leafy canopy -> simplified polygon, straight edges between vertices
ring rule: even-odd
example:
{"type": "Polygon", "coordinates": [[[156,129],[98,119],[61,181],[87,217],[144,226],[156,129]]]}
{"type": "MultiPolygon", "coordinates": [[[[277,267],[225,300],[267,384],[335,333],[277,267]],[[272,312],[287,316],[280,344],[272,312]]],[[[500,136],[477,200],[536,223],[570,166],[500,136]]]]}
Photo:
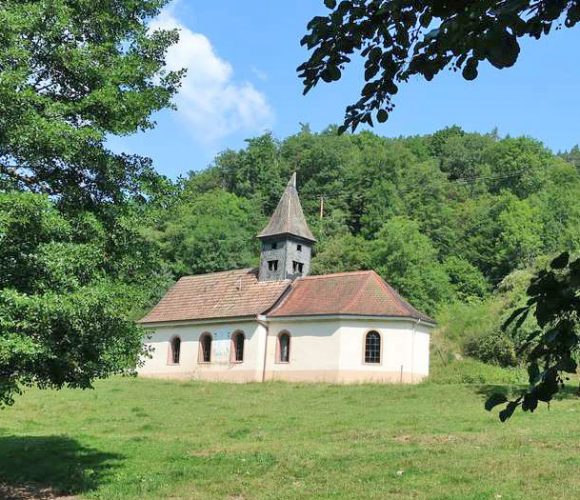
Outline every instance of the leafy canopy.
{"type": "Polygon", "coordinates": [[[105,204],[118,204],[142,194],[143,186],[157,182],[149,160],[138,156],[114,153],[106,147],[107,134],[124,135],[152,127],[151,113],[167,107],[179,84],[182,72],[167,72],[163,69],[165,52],[178,36],[174,31],[149,31],[147,22],[168,0],[62,0],[31,2],[8,0],[1,3],[0,16],[0,187],[50,194],[69,210],[94,209],[105,204]]]}
{"type": "Polygon", "coordinates": [[[573,27],[580,19],[580,2],[569,0],[536,1],[532,0],[487,0],[465,1],[420,0],[323,0],[330,12],[325,16],[314,17],[307,25],[308,32],[300,42],[312,52],[309,59],[297,68],[306,93],[322,80],[327,83],[339,80],[347,64],[351,62],[354,54],[360,54],[364,60],[364,84],[359,101],[347,107],[342,130],[355,129],[361,123],[373,124],[373,116],[379,122],[385,122],[394,106],[392,100],[400,84],[417,75],[429,80],[446,67],[454,71],[461,70],[464,79],[471,80],[477,78],[479,62],[487,61],[499,69],[514,65],[520,53],[520,38],[528,36],[538,39],[547,34],[555,27],[573,27]]]}
{"type": "Polygon", "coordinates": [[[169,186],[153,170],[149,160],[139,156],[114,153],[106,147],[107,136],[127,134],[152,127],[151,113],[171,105],[170,99],[176,91],[183,72],[165,72],[164,59],[167,48],[178,39],[176,31],[149,31],[148,21],[159,12],[168,0],[73,0],[27,1],[5,0],[0,9],[0,406],[11,403],[24,386],[89,388],[93,379],[135,368],[142,353],[142,331],[133,323],[137,315],[165,285],[166,275],[154,245],[144,239],[137,229],[149,218],[150,205],[158,206],[169,186]]]}
{"type": "Polygon", "coordinates": [[[180,276],[247,267],[258,264],[259,248],[256,236],[256,227],[265,222],[256,206],[256,202],[219,189],[192,196],[189,191],[182,193],[173,209],[164,214],[162,219],[151,233],[152,240],[158,242],[163,258],[169,262],[175,275],[180,276]]]}
{"type": "MultiPolygon", "coordinates": [[[[537,259],[563,249],[580,252],[580,217],[577,200],[580,195],[580,177],[576,169],[531,138],[500,138],[493,132],[488,134],[468,133],[455,126],[428,135],[387,139],[368,131],[338,135],[334,126],[315,134],[305,125],[298,133],[279,141],[268,134],[248,140],[243,150],[222,152],[210,167],[185,179],[175,200],[175,207],[162,214],[152,233],[177,276],[183,273],[202,273],[256,264],[259,253],[254,237],[264,226],[283,190],[285,180],[296,170],[301,201],[310,226],[317,238],[311,272],[316,274],[374,268],[419,308],[435,315],[445,304],[456,301],[475,302],[486,299],[512,271],[534,266],[537,259]],[[462,165],[469,165],[469,173],[461,175],[462,165]],[[325,201],[322,218],[320,214],[321,197],[325,201]]],[[[502,307],[502,314],[520,303],[515,301],[502,307]]],[[[499,334],[500,321],[494,334],[499,334]]]]}
{"type": "MultiPolygon", "coordinates": [[[[64,218],[47,197],[31,193],[14,192],[0,195],[0,406],[12,403],[21,386],[35,384],[41,387],[90,387],[92,380],[135,367],[142,343],[142,331],[133,323],[134,308],[149,299],[141,288],[146,281],[145,272],[140,273],[124,251],[115,250],[102,224],[91,214],[82,214],[74,218],[64,218]]],[[[115,238],[128,231],[116,230],[115,238]]],[[[139,240],[135,237],[134,244],[139,246],[139,240]]]]}

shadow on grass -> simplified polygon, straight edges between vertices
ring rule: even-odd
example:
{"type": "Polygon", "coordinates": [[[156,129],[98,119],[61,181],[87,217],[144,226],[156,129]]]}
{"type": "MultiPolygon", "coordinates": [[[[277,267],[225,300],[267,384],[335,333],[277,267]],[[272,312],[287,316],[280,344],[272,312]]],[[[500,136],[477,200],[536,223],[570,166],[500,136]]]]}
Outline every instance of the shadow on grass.
{"type": "MultiPolygon", "coordinates": [[[[487,400],[492,394],[502,394],[509,398],[513,398],[519,396],[527,390],[528,386],[522,385],[504,385],[487,384],[483,385],[474,386],[475,390],[475,393],[481,395],[483,400],[487,400]]],[[[578,399],[580,395],[580,389],[577,385],[569,384],[560,389],[558,393],[554,396],[554,400],[578,399]]]]}
{"type": "Polygon", "coordinates": [[[496,394],[501,394],[509,398],[522,392],[527,388],[523,385],[518,385],[514,386],[510,385],[484,384],[482,385],[473,386],[475,393],[481,396],[483,400],[487,400],[491,395],[496,394]]]}
{"type": "Polygon", "coordinates": [[[115,468],[123,457],[122,455],[103,452],[83,446],[73,439],[63,436],[1,436],[0,441],[0,499],[41,499],[54,498],[59,495],[74,495],[88,492],[95,489],[109,472],[115,468]]]}

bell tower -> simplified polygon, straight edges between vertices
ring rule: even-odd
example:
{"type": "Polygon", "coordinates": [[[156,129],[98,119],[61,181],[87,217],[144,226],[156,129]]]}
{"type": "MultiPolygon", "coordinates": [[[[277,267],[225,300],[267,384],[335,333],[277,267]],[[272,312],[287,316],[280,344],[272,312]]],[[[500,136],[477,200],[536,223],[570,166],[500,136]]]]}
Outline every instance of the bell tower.
{"type": "Polygon", "coordinates": [[[267,226],[257,235],[261,242],[261,254],[258,281],[273,281],[298,278],[309,274],[313,245],[316,241],[306,222],[296,188],[296,173],[294,173],[289,181],[283,194],[267,226]]]}

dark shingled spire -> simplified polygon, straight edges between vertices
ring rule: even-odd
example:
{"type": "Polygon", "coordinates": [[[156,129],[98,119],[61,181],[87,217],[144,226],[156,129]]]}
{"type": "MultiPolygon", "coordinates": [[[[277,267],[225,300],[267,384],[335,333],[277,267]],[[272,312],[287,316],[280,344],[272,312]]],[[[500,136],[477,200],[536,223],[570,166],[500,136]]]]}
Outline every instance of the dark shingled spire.
{"type": "Polygon", "coordinates": [[[258,234],[258,238],[264,238],[286,234],[293,235],[312,242],[316,241],[306,222],[302,209],[296,187],[296,173],[294,173],[290,179],[284,192],[266,228],[258,234]]]}

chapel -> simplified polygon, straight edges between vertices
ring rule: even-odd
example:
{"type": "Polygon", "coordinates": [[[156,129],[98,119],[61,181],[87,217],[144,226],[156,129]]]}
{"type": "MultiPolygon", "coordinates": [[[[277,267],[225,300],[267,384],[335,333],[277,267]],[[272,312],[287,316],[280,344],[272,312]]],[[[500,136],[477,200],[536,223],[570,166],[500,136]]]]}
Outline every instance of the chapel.
{"type": "Polygon", "coordinates": [[[238,382],[260,382],[271,380],[342,383],[416,383],[428,376],[430,334],[435,325],[434,320],[413,307],[373,270],[347,272],[310,276],[312,252],[316,239],[309,228],[300,203],[294,174],[291,178],[268,224],[257,236],[261,243],[260,265],[258,269],[242,269],[182,277],[139,323],[147,329],[146,346],[151,352],[138,370],[141,376],[238,382]]]}

